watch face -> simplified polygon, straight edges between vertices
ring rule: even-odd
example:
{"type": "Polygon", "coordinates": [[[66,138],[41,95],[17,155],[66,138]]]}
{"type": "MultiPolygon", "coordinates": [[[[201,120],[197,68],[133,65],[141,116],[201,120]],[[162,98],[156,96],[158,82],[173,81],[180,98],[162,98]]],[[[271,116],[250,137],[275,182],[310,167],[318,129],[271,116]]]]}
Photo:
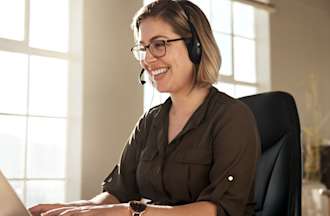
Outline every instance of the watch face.
{"type": "Polygon", "coordinates": [[[143,203],[139,201],[130,201],[129,203],[130,207],[134,212],[138,212],[139,213],[143,212],[146,208],[147,207],[146,204],[143,203]]]}

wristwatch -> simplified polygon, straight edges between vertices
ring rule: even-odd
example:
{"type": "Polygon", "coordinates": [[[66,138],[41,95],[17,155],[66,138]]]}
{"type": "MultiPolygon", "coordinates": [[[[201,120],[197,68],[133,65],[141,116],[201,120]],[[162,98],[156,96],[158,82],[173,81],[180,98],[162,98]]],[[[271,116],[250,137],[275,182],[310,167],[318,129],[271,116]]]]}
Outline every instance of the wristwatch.
{"type": "Polygon", "coordinates": [[[130,201],[129,203],[129,207],[132,214],[132,216],[141,216],[146,210],[147,205],[144,203],[140,201],[130,201]]]}

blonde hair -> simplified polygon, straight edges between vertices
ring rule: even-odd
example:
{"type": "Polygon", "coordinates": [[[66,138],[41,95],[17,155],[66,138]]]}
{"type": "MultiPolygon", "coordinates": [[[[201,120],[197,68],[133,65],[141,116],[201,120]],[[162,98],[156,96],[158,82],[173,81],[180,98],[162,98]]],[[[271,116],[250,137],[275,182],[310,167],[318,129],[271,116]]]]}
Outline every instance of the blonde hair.
{"type": "Polygon", "coordinates": [[[192,31],[189,22],[193,25],[202,48],[200,64],[195,64],[194,86],[203,87],[211,85],[218,81],[220,67],[221,65],[221,57],[220,52],[214,37],[209,23],[207,18],[200,8],[191,2],[186,0],[156,0],[137,11],[133,19],[131,26],[134,32],[135,39],[137,39],[140,25],[143,20],[149,17],[160,18],[171,26],[174,32],[182,37],[187,38],[192,37],[192,31]]]}

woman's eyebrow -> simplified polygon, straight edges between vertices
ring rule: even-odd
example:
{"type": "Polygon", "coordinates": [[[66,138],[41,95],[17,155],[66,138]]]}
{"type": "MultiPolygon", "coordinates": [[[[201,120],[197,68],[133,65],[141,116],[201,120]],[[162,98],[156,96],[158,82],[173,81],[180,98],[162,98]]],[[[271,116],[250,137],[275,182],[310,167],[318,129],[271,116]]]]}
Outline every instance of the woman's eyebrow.
{"type": "MultiPolygon", "coordinates": [[[[168,37],[163,35],[155,35],[157,36],[153,36],[149,41],[150,42],[158,39],[165,38],[163,39],[168,39],[168,37]]],[[[143,41],[138,41],[139,44],[145,44],[145,42],[143,41]]]]}

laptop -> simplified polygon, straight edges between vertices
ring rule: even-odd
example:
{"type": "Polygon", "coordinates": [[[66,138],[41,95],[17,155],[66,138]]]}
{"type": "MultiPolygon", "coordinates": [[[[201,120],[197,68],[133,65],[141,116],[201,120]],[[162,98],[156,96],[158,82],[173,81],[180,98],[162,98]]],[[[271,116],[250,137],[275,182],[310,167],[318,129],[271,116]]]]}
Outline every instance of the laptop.
{"type": "Polygon", "coordinates": [[[29,212],[25,207],[5,177],[0,170],[0,216],[32,216],[29,212]]]}

